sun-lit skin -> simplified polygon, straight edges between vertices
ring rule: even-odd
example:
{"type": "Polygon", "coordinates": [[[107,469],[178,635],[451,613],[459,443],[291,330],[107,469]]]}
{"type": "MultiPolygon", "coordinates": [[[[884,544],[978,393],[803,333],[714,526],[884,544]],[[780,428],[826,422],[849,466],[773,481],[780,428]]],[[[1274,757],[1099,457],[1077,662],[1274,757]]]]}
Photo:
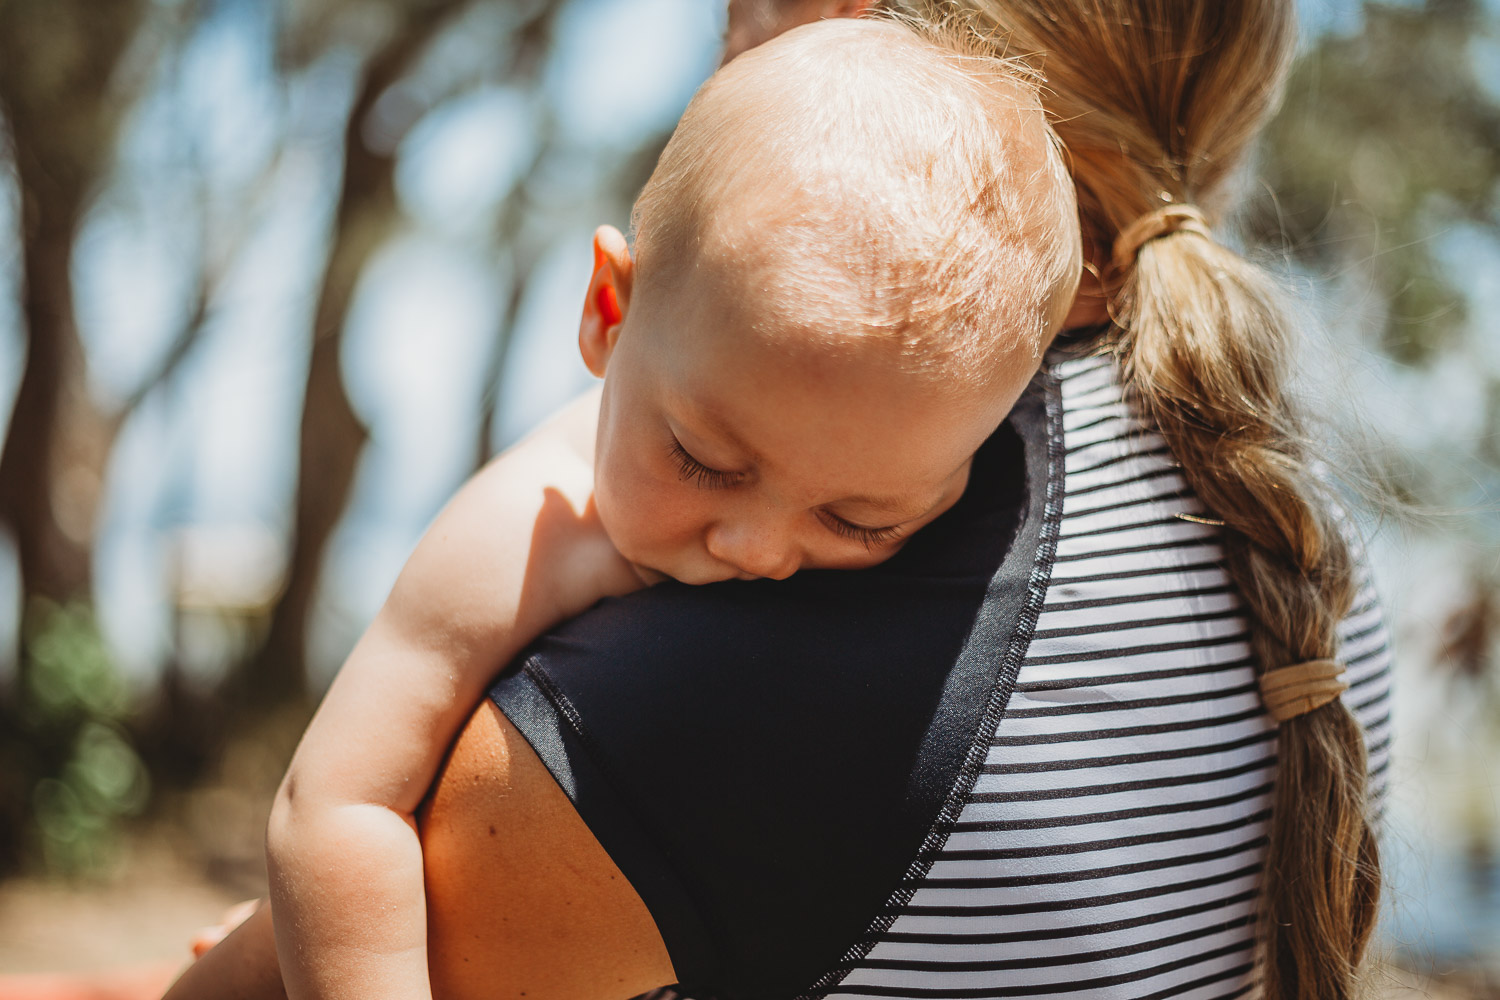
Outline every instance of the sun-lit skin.
{"type": "MultiPolygon", "coordinates": [[[[289,995],[344,1000],[468,995],[631,996],[676,978],[649,915],[520,736],[472,777],[528,775],[515,790],[546,791],[551,800],[489,788],[508,808],[482,827],[515,868],[492,862],[453,880],[427,879],[429,860],[442,869],[442,832],[419,845],[414,815],[465,718],[503,665],[541,634],[598,602],[668,578],[692,584],[875,566],[962,497],[973,457],[1025,388],[1072,287],[1071,202],[1059,159],[1048,160],[1040,109],[1005,76],[978,91],[945,51],[888,25],[840,22],[802,28],[739,59],[695,100],[637,205],[638,265],[619,230],[601,226],[578,334],[584,363],[605,382],[489,463],[456,494],[421,539],[381,611],[345,662],[298,747],[268,822],[268,862],[276,920],[255,923],[262,946],[271,931],[289,995]],[[563,900],[518,845],[544,827],[583,850],[547,856],[578,890],[563,900]],[[499,917],[442,923],[456,894],[495,902],[499,917]],[[515,912],[529,930],[498,950],[483,945],[515,912]],[[530,958],[567,949],[577,939],[565,968],[531,969],[530,958]],[[523,877],[542,890],[532,897],[510,891],[523,877]],[[934,114],[934,95],[947,95],[950,118],[934,114]],[[824,92],[849,99],[830,117],[824,92]],[[627,939],[633,959],[606,950],[627,939]],[[570,834],[542,816],[575,821],[570,834]]],[[[207,995],[221,995],[213,960],[196,979],[207,995]]],[[[490,738],[508,726],[492,708],[490,738]]],[[[821,5],[794,3],[797,18],[821,5]]]]}
{"type": "Polygon", "coordinates": [[[667,577],[694,584],[740,578],[784,578],[801,569],[855,569],[880,563],[962,496],[972,454],[999,423],[1031,375],[1026,366],[971,392],[939,391],[934,380],[904,371],[888,342],[856,343],[792,322],[779,303],[756,299],[768,284],[761,268],[684,268],[684,276],[663,286],[644,281],[631,302],[633,264],[620,233],[604,226],[597,237],[600,262],[590,300],[606,285],[615,289],[624,317],[590,338],[588,305],[581,340],[585,360],[604,381],[595,455],[595,498],[602,522],[616,548],[650,581],[667,577]]]}

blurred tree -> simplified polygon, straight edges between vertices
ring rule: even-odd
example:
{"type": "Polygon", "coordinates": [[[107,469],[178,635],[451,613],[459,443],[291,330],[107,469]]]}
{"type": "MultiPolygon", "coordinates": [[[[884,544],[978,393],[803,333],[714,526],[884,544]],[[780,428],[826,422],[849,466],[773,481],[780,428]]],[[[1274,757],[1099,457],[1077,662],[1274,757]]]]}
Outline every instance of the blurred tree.
{"type": "MultiPolygon", "coordinates": [[[[200,215],[234,230],[231,247],[215,247],[204,229],[197,282],[180,326],[155,367],[120,406],[107,407],[89,395],[85,354],[73,314],[74,243],[94,196],[129,164],[116,158],[124,118],[151,88],[181,89],[188,78],[152,78],[157,65],[179,58],[218,6],[129,0],[102,13],[82,1],[0,0],[0,108],[21,196],[24,374],[0,460],[0,524],[16,539],[26,606],[26,641],[55,649],[59,621],[103,651],[89,602],[95,519],[110,450],[126,417],[189,353],[256,213],[254,197],[240,210],[211,204],[205,164],[188,164],[184,182],[202,188],[200,215]]],[[[113,701],[110,715],[69,710],[44,726],[28,692],[55,686],[59,657],[20,655],[18,681],[0,694],[0,870],[13,864],[32,813],[39,781],[55,781],[75,756],[77,730],[100,719],[132,734],[154,771],[186,781],[214,756],[233,712],[245,711],[247,725],[286,703],[307,704],[306,651],[310,614],[330,538],[344,513],[367,434],[349,402],[341,369],[344,327],[358,283],[375,253],[402,224],[393,174],[402,138],[446,93],[421,74],[424,58],[477,0],[334,0],[310,5],[287,0],[276,7],[281,24],[279,80],[290,92],[309,70],[315,79],[332,54],[362,53],[341,135],[342,170],[311,320],[287,575],[259,654],[233,667],[218,695],[189,685],[171,668],[150,712],[135,719],[113,701]]],[[[563,0],[530,0],[505,7],[503,45],[473,70],[524,95],[536,115],[530,161],[498,207],[492,239],[513,274],[486,365],[488,386],[497,384],[532,269],[551,244],[556,206],[536,203],[560,192],[549,180],[559,157],[580,155],[558,147],[556,109],[543,84],[563,0]]],[[[476,456],[488,453],[497,402],[492,389],[483,399],[476,456]]],[[[444,84],[450,93],[476,83],[460,74],[444,84]]],[[[275,141],[283,147],[294,138],[286,121],[275,141]]]]}
{"type": "MultiPolygon", "coordinates": [[[[266,710],[306,696],[306,644],[311,611],[328,543],[347,505],[367,431],[352,408],[342,378],[341,353],[348,310],[363,269],[400,220],[394,187],[395,153],[400,138],[419,116],[410,109],[381,103],[438,34],[472,0],[353,0],[342,5],[344,14],[386,24],[382,39],[364,65],[343,133],[343,177],[312,327],[311,356],[303,399],[291,545],[286,579],[261,649],[230,682],[233,693],[249,709],[266,710]]],[[[325,4],[324,17],[340,5],[325,4]]],[[[306,44],[294,38],[293,49],[306,44]]]]}
{"type": "Polygon", "coordinates": [[[122,0],[102,8],[82,0],[16,0],[0,5],[0,109],[6,121],[20,196],[22,330],[27,358],[0,460],[0,523],[10,532],[18,552],[23,594],[62,602],[89,595],[92,532],[110,423],[87,391],[83,353],[73,312],[72,253],[81,218],[113,155],[114,138],[128,98],[113,87],[118,66],[144,19],[146,0],[122,0]]]}
{"type": "Polygon", "coordinates": [[[23,604],[38,596],[57,602],[90,599],[92,549],[106,461],[120,428],[139,403],[172,374],[200,332],[212,295],[212,277],[201,274],[187,316],[155,367],[118,407],[104,408],[89,392],[85,357],[74,314],[72,252],[83,216],[112,167],[120,122],[140,94],[145,76],[124,71],[125,56],[135,47],[136,62],[148,64],[162,47],[180,42],[197,20],[197,6],[184,3],[167,18],[150,19],[147,0],[123,0],[102,10],[84,0],[16,0],[0,4],[0,108],[20,197],[21,314],[25,364],[0,457],[0,527],[9,532],[17,549],[23,604]]]}
{"type": "MultiPolygon", "coordinates": [[[[1282,249],[1313,273],[1338,280],[1352,277],[1363,301],[1359,316],[1377,318],[1372,341],[1398,364],[1413,370],[1434,369],[1457,355],[1466,359],[1459,369],[1474,383],[1483,413],[1476,439],[1443,442],[1458,476],[1435,475],[1423,468],[1394,468],[1396,488],[1428,509],[1451,510],[1465,488],[1478,498],[1500,481],[1500,372],[1484,360],[1493,320],[1471,314],[1477,291],[1471,273],[1455,272],[1448,242],[1456,232],[1469,232],[1500,247],[1500,43],[1496,7],[1481,0],[1427,0],[1423,3],[1364,3],[1360,31],[1322,35],[1296,64],[1284,106],[1267,131],[1263,169],[1268,184],[1249,217],[1255,238],[1282,249]]],[[[1480,500],[1480,516],[1441,525],[1470,535],[1472,564],[1453,570],[1493,584],[1493,539],[1499,534],[1491,498],[1480,500]]],[[[1492,643],[1457,640],[1450,648],[1471,676],[1494,670],[1492,643]]],[[[1476,584],[1471,609],[1454,611],[1454,622],[1484,622],[1489,592],[1476,584]]],[[[1405,467],[1419,459],[1391,454],[1386,461],[1405,467]]],[[[1466,386],[1449,387],[1469,399],[1466,386]]]]}
{"type": "MultiPolygon", "coordinates": [[[[401,220],[393,183],[398,142],[428,109],[403,86],[403,79],[445,28],[452,26],[473,0],[408,0],[380,6],[394,16],[381,44],[365,65],[344,133],[345,174],[314,326],[313,351],[304,397],[294,528],[287,580],[261,651],[238,671],[231,687],[246,703],[268,709],[308,695],[306,653],[311,614],[329,542],[348,503],[366,434],[351,406],[340,373],[341,336],[354,290],[365,265],[401,220]]],[[[537,0],[517,6],[515,24],[508,37],[509,51],[498,55],[501,82],[534,97],[536,143],[527,165],[500,205],[494,239],[506,252],[510,290],[490,346],[483,384],[494,387],[505,364],[507,349],[535,263],[544,254],[552,230],[534,218],[533,190],[545,180],[556,151],[556,113],[550,102],[539,96],[562,0],[537,0]]],[[[477,465],[489,458],[497,400],[492,388],[483,399],[475,450],[477,465]]],[[[326,7],[321,18],[288,45],[295,57],[307,58],[308,34],[329,31],[326,7]]]]}
{"type": "Polygon", "coordinates": [[[1435,253],[1443,232],[1468,222],[1499,237],[1500,105],[1475,71],[1480,58],[1498,58],[1480,47],[1496,43],[1493,12],[1478,0],[1429,0],[1420,4],[1365,3],[1360,32],[1322,35],[1299,61],[1289,82],[1286,104],[1266,132],[1263,168],[1268,194],[1257,199],[1250,217],[1254,237],[1267,244],[1283,246],[1293,257],[1321,274],[1341,274],[1368,268],[1372,290],[1389,304],[1379,343],[1399,362],[1427,362],[1465,328],[1467,294],[1448,279],[1435,253]]]}
{"type": "MultiPolygon", "coordinates": [[[[482,383],[485,387],[474,451],[474,469],[480,468],[493,456],[499,401],[497,388],[535,264],[545,251],[545,235],[531,218],[534,187],[544,180],[551,156],[555,153],[558,129],[555,110],[549,101],[539,101],[536,148],[520,179],[502,201],[495,236],[497,244],[509,249],[509,288],[496,335],[492,340],[482,383]]],[[[547,2],[516,32],[514,54],[511,61],[510,81],[534,93],[541,91],[541,78],[553,41],[552,34],[561,3],[547,2]]]]}
{"type": "Polygon", "coordinates": [[[1431,769],[1424,785],[1449,766],[1460,779],[1428,805],[1442,815],[1443,835],[1461,840],[1469,885],[1493,885],[1499,830],[1485,771],[1463,758],[1490,756],[1500,741],[1500,582],[1495,557],[1500,521],[1493,499],[1500,484],[1500,359],[1494,349],[1491,287],[1470,253],[1500,253],[1500,10],[1487,0],[1428,0],[1422,3],[1364,3],[1359,31],[1318,37],[1292,73],[1285,106],[1268,130],[1262,167],[1268,184],[1249,217],[1253,237],[1284,252],[1354,308],[1355,322],[1374,322],[1375,330],[1342,329],[1382,351],[1389,382],[1400,382],[1408,411],[1384,416],[1391,437],[1404,417],[1427,439],[1419,454],[1387,447],[1377,459],[1383,481],[1417,511],[1444,513],[1418,520],[1402,547],[1410,553],[1442,552],[1444,578],[1430,588],[1447,594],[1432,620],[1406,629],[1406,656],[1423,660],[1447,686],[1441,726],[1464,734],[1455,744],[1435,734],[1423,752],[1431,769]],[[1435,629],[1438,641],[1424,654],[1421,637],[1435,629]],[[1433,434],[1445,425],[1458,433],[1433,434]]]}
{"type": "MultiPolygon", "coordinates": [[[[72,263],[74,244],[84,212],[113,159],[115,136],[135,90],[119,73],[126,54],[139,39],[148,10],[147,0],[121,0],[102,6],[82,0],[12,0],[0,4],[0,101],[20,198],[21,329],[26,360],[0,457],[0,526],[9,533],[17,551],[23,608],[22,644],[45,640],[42,609],[90,600],[92,546],[106,460],[128,407],[107,413],[90,394],[73,305],[72,263]]],[[[0,698],[0,852],[0,870],[17,864],[33,781],[60,772],[74,751],[74,725],[53,725],[28,709],[46,658],[22,648],[14,686],[0,698]]]]}

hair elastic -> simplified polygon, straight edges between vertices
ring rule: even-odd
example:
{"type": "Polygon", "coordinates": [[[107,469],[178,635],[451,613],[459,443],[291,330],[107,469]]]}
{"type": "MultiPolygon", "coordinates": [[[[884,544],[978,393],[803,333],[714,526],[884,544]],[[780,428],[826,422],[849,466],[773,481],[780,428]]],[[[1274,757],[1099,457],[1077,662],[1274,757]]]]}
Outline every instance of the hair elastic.
{"type": "Polygon", "coordinates": [[[1112,265],[1116,271],[1122,270],[1133,263],[1143,245],[1152,240],[1178,232],[1190,232],[1211,240],[1213,233],[1206,217],[1196,206],[1174,202],[1141,216],[1124,228],[1117,237],[1112,247],[1112,265]]]}
{"type": "Polygon", "coordinates": [[[1260,675],[1259,682],[1263,701],[1270,713],[1280,722],[1315,710],[1339,697],[1349,686],[1343,679],[1345,665],[1334,660],[1320,659],[1267,671],[1260,675]]]}

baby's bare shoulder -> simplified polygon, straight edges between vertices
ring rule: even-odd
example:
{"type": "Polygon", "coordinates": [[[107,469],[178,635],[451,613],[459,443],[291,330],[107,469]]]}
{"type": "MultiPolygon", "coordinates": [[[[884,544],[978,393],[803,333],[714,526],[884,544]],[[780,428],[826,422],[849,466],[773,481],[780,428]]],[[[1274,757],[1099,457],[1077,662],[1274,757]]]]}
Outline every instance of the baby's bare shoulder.
{"type": "Polygon", "coordinates": [[[443,623],[445,631],[490,633],[497,627],[509,628],[536,569],[556,560],[544,558],[573,547],[578,538],[598,532],[592,517],[593,457],[578,445],[584,424],[590,419],[589,400],[584,398],[484,466],[455,495],[420,540],[391,595],[387,608],[410,628],[428,629],[435,620],[443,623]]]}
{"type": "Polygon", "coordinates": [[[407,569],[442,585],[434,590],[450,592],[467,581],[489,590],[495,575],[528,556],[541,514],[561,506],[581,511],[588,507],[593,487],[593,469],[575,452],[553,439],[530,440],[489,462],[452,499],[422,538],[407,569]]]}
{"type": "Polygon", "coordinates": [[[583,395],[487,464],[467,486],[489,501],[507,504],[519,501],[530,507],[539,490],[553,489],[579,505],[585,503],[593,488],[593,449],[600,394],[595,390],[583,395]]]}

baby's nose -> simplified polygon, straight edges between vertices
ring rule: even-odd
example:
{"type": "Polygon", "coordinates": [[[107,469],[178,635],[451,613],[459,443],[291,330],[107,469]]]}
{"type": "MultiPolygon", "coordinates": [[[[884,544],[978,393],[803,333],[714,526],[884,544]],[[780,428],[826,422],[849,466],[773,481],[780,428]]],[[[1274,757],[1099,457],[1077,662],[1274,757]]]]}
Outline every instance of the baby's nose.
{"type": "Polygon", "coordinates": [[[765,524],[745,523],[722,523],[711,526],[705,536],[705,544],[710,555],[750,576],[780,580],[791,576],[800,566],[800,555],[784,534],[765,524]]]}

